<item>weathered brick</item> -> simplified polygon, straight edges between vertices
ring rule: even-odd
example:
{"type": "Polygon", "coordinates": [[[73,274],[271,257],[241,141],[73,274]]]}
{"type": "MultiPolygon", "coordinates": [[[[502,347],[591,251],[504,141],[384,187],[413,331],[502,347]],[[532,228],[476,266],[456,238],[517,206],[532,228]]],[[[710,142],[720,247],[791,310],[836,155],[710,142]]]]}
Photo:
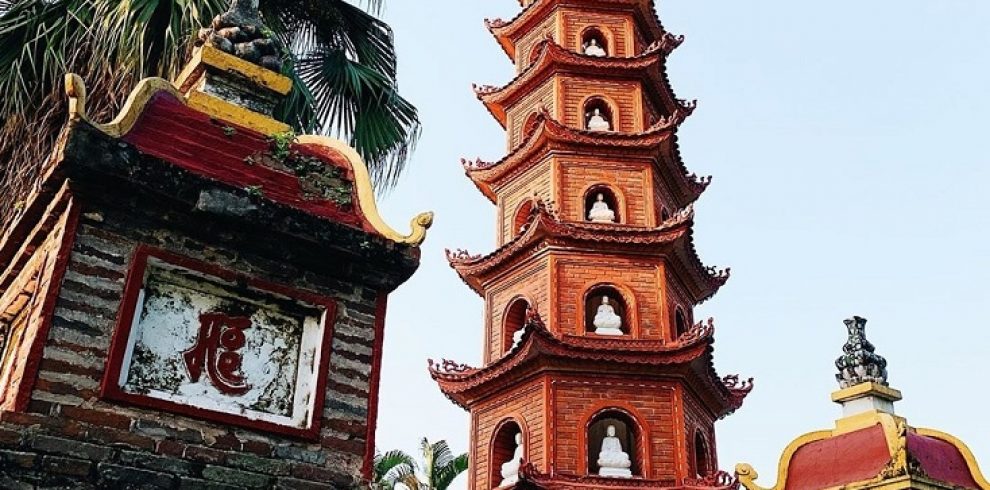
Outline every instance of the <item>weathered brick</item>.
{"type": "Polygon", "coordinates": [[[243,488],[237,486],[229,485],[218,482],[209,481],[197,478],[185,477],[178,477],[178,490],[240,490],[243,488]]]}
{"type": "Polygon", "coordinates": [[[131,425],[131,419],[123,415],[104,410],[89,409],[76,406],[61,406],[61,413],[70,418],[84,422],[88,424],[109,427],[124,430],[128,430],[131,425]]]}
{"type": "Polygon", "coordinates": [[[122,450],[119,456],[118,460],[121,464],[139,467],[156,471],[179,475],[193,475],[197,470],[199,465],[191,462],[171,457],[162,456],[144,452],[134,451],[122,450]]]}
{"type": "Polygon", "coordinates": [[[327,483],[347,488],[355,484],[352,478],[333,469],[325,467],[305,464],[296,464],[292,466],[291,475],[296,478],[327,483]]]}
{"type": "Polygon", "coordinates": [[[16,447],[20,445],[22,438],[22,433],[19,431],[6,428],[0,428],[0,446],[9,447],[16,447]]]}
{"type": "Polygon", "coordinates": [[[31,442],[31,447],[39,451],[63,455],[95,461],[101,461],[110,458],[112,454],[112,450],[108,448],[92,444],[80,442],[75,440],[43,435],[36,435],[31,442]]]}
{"type": "Polygon", "coordinates": [[[97,466],[101,486],[112,488],[135,488],[148,489],[157,488],[170,489],[176,484],[177,480],[175,476],[164,473],[112,464],[102,463],[97,466]]]}
{"type": "Polygon", "coordinates": [[[243,443],[243,450],[261,456],[271,456],[274,451],[274,447],[270,444],[261,441],[251,440],[245,440],[243,443]]]}
{"type": "Polygon", "coordinates": [[[338,490],[340,487],[327,483],[322,483],[285,477],[277,479],[274,488],[277,490],[338,490]]]}
{"type": "Polygon", "coordinates": [[[125,447],[149,450],[154,450],[156,443],[155,439],[125,431],[112,429],[107,427],[94,427],[87,430],[86,439],[115,447],[125,447]]]}
{"type": "Polygon", "coordinates": [[[23,468],[30,468],[34,466],[37,457],[36,453],[3,450],[0,450],[0,460],[2,460],[5,465],[11,465],[23,468]]]}
{"type": "Polygon", "coordinates": [[[202,470],[202,475],[205,479],[224,483],[244,488],[266,488],[271,486],[273,480],[270,476],[244,471],[217,466],[208,465],[202,470]]]}
{"type": "Polygon", "coordinates": [[[177,441],[167,439],[158,442],[155,451],[156,453],[170,456],[181,457],[184,455],[187,445],[177,441]]]}
{"type": "Polygon", "coordinates": [[[274,459],[262,458],[248,454],[241,454],[233,453],[228,456],[227,460],[227,464],[233,467],[271,475],[289,475],[291,466],[289,462],[274,459]]]}
{"type": "Polygon", "coordinates": [[[322,452],[312,451],[299,448],[300,447],[283,445],[276,447],[274,453],[277,458],[288,459],[318,465],[326,464],[326,454],[322,452]]]}
{"type": "Polygon", "coordinates": [[[197,446],[188,446],[183,454],[186,458],[211,464],[221,464],[225,462],[227,455],[225,452],[214,449],[197,446]]]}
{"type": "Polygon", "coordinates": [[[89,476],[94,464],[88,460],[47,455],[42,457],[41,466],[44,472],[73,476],[84,477],[89,476]]]}

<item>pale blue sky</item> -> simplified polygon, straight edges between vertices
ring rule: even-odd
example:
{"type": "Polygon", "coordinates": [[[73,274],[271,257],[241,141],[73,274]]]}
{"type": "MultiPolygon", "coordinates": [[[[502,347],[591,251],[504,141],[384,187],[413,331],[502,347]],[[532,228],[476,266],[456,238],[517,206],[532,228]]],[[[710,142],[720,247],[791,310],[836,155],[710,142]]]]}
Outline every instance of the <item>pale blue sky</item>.
{"type": "MultiPolygon", "coordinates": [[[[720,372],[756,377],[756,388],[740,411],[717,425],[720,466],[730,472],[736,462],[751,462],[763,475],[762,484],[773,484],[777,460],[785,445],[804,432],[830,427],[839,412],[827,396],[836,388],[833,363],[845,338],[842,320],[856,313],[869,319],[868,336],[889,362],[891,384],[906,395],[896,408],[915,426],[939,428],[965,440],[990,472],[990,394],[984,384],[990,367],[990,294],[986,280],[990,269],[990,168],[986,148],[990,102],[990,2],[983,0],[840,0],[825,2],[782,0],[666,0],[657,5],[666,28],[687,38],[669,61],[670,78],[679,98],[699,99],[699,108],[680,130],[681,151],[689,170],[715,178],[697,206],[696,245],[705,264],[733,267],[731,281],[695,315],[716,317],[716,365],[720,372]]],[[[446,438],[458,452],[468,448],[468,415],[442,396],[426,372],[426,358],[446,357],[476,365],[482,356],[483,302],[448,268],[442,249],[462,247],[483,254],[494,249],[495,209],[462,174],[459,157],[498,159],[505,153],[504,132],[472,94],[470,83],[504,84],[515,74],[512,65],[482,24],[485,17],[512,18],[520,7],[514,0],[391,0],[384,16],[395,28],[401,92],[420,107],[425,130],[409,170],[398,188],[383,199],[384,215],[398,228],[419,210],[434,210],[438,218],[425,243],[421,270],[392,296],[387,324],[377,445],[415,451],[420,437],[446,438]]]]}

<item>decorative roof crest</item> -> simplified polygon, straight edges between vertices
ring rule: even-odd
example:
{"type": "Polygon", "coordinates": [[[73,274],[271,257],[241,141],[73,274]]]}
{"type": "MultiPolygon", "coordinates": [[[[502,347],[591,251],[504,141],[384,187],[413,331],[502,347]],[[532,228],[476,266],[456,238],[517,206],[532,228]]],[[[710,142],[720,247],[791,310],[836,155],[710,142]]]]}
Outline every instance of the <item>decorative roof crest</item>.
{"type": "Polygon", "coordinates": [[[503,27],[509,23],[501,18],[487,18],[483,20],[485,24],[488,29],[495,29],[503,27]]]}
{"type": "Polygon", "coordinates": [[[201,29],[198,34],[199,43],[209,44],[218,49],[234,56],[276,72],[281,72],[282,60],[278,49],[270,35],[270,30],[264,25],[259,12],[259,0],[233,0],[228,11],[215,17],[210,27],[201,29]]]}
{"type": "Polygon", "coordinates": [[[474,255],[470,253],[464,249],[457,249],[453,251],[449,249],[445,249],[446,258],[450,261],[465,261],[469,262],[481,259],[482,255],[478,254],[474,255]]]}
{"type": "Polygon", "coordinates": [[[685,36],[681,35],[677,35],[667,32],[662,38],[650,44],[645,51],[648,52],[660,51],[666,55],[670,53],[684,42],[685,36]]]}
{"type": "Polygon", "coordinates": [[[875,353],[875,348],[866,338],[865,330],[867,319],[857,316],[843,321],[848,331],[848,337],[843,349],[843,354],[835,360],[835,364],[839,372],[836,376],[841,388],[846,388],[866,382],[873,382],[884,386],[888,386],[886,364],[886,359],[875,353]]]}
{"type": "Polygon", "coordinates": [[[472,83],[472,88],[476,95],[479,96],[487,95],[496,92],[500,90],[500,87],[494,85],[484,84],[476,84],[472,83]]]}

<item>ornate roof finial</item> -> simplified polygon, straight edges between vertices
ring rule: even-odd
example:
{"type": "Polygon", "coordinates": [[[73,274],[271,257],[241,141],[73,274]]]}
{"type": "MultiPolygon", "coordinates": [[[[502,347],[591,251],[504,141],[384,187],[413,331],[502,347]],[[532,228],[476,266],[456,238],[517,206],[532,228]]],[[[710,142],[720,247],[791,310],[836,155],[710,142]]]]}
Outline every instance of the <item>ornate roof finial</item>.
{"type": "Polygon", "coordinates": [[[887,362],[883,357],[875,353],[875,347],[867,340],[865,335],[866,319],[858,316],[844,321],[848,331],[848,338],[843,348],[843,354],[835,362],[839,372],[836,376],[841,388],[847,388],[862,383],[871,382],[886,386],[888,385],[886,368],[887,362]]]}
{"type": "Polygon", "coordinates": [[[270,36],[270,31],[264,25],[259,12],[259,0],[233,0],[228,11],[215,17],[210,26],[199,31],[199,40],[229,54],[276,72],[281,70],[282,62],[278,49],[270,36]]]}

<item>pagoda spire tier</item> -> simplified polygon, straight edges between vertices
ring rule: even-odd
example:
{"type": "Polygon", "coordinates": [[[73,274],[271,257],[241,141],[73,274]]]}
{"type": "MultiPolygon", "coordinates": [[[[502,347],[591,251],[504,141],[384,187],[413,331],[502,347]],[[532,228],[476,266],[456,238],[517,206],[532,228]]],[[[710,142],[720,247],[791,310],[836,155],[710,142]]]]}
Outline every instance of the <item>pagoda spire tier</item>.
{"type": "Polygon", "coordinates": [[[593,131],[573,128],[554,119],[545,109],[541,109],[528,128],[521,143],[503,158],[495,162],[461,159],[466,174],[485,196],[493,203],[497,202],[496,189],[504,185],[539,162],[541,155],[547,155],[557,152],[593,152],[598,156],[613,156],[634,164],[645,161],[656,168],[674,200],[671,207],[682,208],[694,202],[711,183],[711,176],[702,177],[689,172],[682,159],[677,142],[676,129],[695,110],[696,102],[680,101],[680,108],[672,116],[662,119],[644,131],[632,133],[593,131]]]}
{"type": "Polygon", "coordinates": [[[742,380],[736,375],[718,377],[713,366],[714,320],[696,324],[673,342],[650,341],[646,342],[617,339],[554,335],[534,310],[530,309],[521,339],[506,356],[484,367],[476,368],[445,359],[438,362],[428,360],[430,374],[438,383],[442,392],[457,405],[467,409],[476,401],[497,394],[505,383],[534,376],[543,371],[564,370],[577,373],[591,361],[595,367],[595,375],[601,377],[620,376],[671,378],[689,378],[695,381],[705,405],[719,419],[726,417],[739,408],[753,387],[753,379],[742,380]]]}
{"type": "Polygon", "coordinates": [[[659,114],[669,115],[680,109],[682,104],[677,98],[667,76],[665,62],[667,56],[683,42],[684,37],[666,34],[659,40],[647,46],[645,50],[628,57],[594,56],[580,53],[559,44],[551,36],[538,41],[533,52],[536,57],[512,80],[502,87],[475,84],[474,89],[477,96],[501,125],[506,128],[506,108],[516,103],[554,75],[578,73],[582,75],[593,74],[608,78],[640,80],[645,86],[658,88],[646,93],[659,114]]]}
{"type": "MultiPolygon", "coordinates": [[[[567,6],[586,7],[581,0],[519,0],[520,5],[525,8],[511,20],[493,19],[485,19],[485,25],[509,57],[515,59],[517,49],[520,39],[531,33],[554,11],[567,6]]],[[[648,39],[647,45],[662,38],[666,32],[659,20],[656,10],[654,0],[600,0],[595,2],[602,8],[628,13],[633,19],[641,33],[648,39]]]]}
{"type": "Polygon", "coordinates": [[[663,257],[676,264],[673,269],[686,272],[684,280],[694,304],[702,303],[713,296],[729,279],[731,269],[719,269],[703,265],[694,247],[692,229],[694,217],[693,208],[687,208],[677,213],[658,228],[646,228],[606,224],[562,222],[543,202],[539,201],[524,226],[525,231],[510,242],[487,255],[472,255],[465,250],[447,251],[447,257],[451,267],[459,274],[463,281],[480,295],[484,296],[486,281],[512,267],[517,263],[537,257],[541,251],[557,248],[572,251],[585,249],[590,251],[663,257]]]}

